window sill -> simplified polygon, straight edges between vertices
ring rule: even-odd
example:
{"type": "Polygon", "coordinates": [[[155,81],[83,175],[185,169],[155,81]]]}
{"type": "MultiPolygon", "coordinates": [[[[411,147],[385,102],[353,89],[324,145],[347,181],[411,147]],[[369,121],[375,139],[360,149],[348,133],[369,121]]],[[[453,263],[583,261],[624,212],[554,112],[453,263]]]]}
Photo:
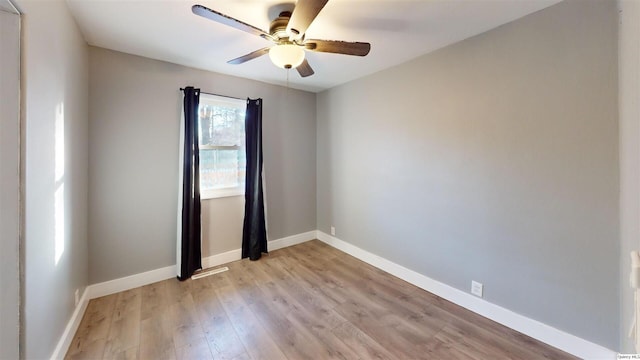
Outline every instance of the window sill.
{"type": "Polygon", "coordinates": [[[201,200],[206,200],[219,198],[239,196],[244,196],[244,188],[226,188],[228,189],[205,190],[201,192],[200,196],[201,200]]]}

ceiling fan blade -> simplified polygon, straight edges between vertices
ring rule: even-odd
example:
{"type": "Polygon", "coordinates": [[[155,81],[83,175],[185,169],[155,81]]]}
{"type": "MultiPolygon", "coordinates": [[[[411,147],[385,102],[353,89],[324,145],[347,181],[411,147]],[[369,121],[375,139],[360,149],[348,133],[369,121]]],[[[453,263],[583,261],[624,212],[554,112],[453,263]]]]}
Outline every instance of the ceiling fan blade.
{"type": "Polygon", "coordinates": [[[366,56],[369,52],[371,47],[370,43],[323,40],[311,39],[305,41],[304,45],[307,50],[318,52],[324,52],[360,56],[366,56]]]}
{"type": "Polygon", "coordinates": [[[292,14],[288,24],[286,30],[289,35],[290,40],[301,40],[307,29],[328,1],[329,0],[298,0],[292,14]]]}
{"type": "Polygon", "coordinates": [[[306,59],[304,59],[304,61],[296,68],[301,77],[306,77],[310,76],[314,74],[314,70],[311,67],[306,59]]]}
{"type": "Polygon", "coordinates": [[[258,28],[226,15],[213,10],[201,5],[192,5],[192,12],[195,14],[214,21],[237,29],[255,35],[259,36],[263,38],[271,41],[275,41],[271,35],[264,31],[258,28]]]}
{"type": "Polygon", "coordinates": [[[266,54],[270,51],[270,47],[260,49],[245,55],[228,61],[227,63],[236,65],[237,64],[241,64],[266,54]]]}

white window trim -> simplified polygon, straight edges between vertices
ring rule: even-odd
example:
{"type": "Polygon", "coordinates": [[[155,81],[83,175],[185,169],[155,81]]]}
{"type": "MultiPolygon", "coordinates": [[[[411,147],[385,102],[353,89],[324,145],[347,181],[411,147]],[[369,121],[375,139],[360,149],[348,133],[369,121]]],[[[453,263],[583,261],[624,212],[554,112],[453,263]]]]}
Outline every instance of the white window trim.
{"type": "Polygon", "coordinates": [[[201,190],[200,196],[201,200],[204,200],[220,198],[236,196],[244,196],[245,192],[245,188],[241,186],[236,187],[232,187],[216,189],[201,190]]]}
{"type": "MultiPolygon", "coordinates": [[[[245,192],[245,187],[243,183],[241,186],[229,187],[214,189],[200,190],[200,199],[205,200],[237,196],[244,196],[245,192]]],[[[246,101],[237,99],[227,98],[214,95],[204,94],[201,93],[200,102],[203,103],[211,102],[220,104],[221,103],[226,103],[235,105],[246,104],[246,101]]],[[[200,150],[213,150],[218,149],[222,150],[231,149],[240,149],[242,146],[222,146],[200,145],[200,150]]]]}

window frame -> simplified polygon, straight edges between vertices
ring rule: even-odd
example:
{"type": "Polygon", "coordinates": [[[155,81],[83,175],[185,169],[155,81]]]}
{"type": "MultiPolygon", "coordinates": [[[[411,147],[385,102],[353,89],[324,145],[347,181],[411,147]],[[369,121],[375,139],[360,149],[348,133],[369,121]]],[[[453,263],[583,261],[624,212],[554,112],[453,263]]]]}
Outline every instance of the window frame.
{"type": "MultiPolygon", "coordinates": [[[[201,200],[204,200],[220,198],[236,196],[244,196],[245,192],[245,187],[243,182],[242,184],[238,186],[213,189],[200,189],[200,196],[201,200]]],[[[201,93],[200,98],[200,105],[221,106],[217,104],[224,103],[231,104],[234,106],[246,106],[246,100],[244,100],[215,95],[201,93]]],[[[238,145],[205,145],[199,144],[199,153],[203,150],[239,150],[244,149],[246,155],[246,146],[238,145]]],[[[198,123],[199,141],[202,139],[200,119],[198,115],[198,123]]]]}

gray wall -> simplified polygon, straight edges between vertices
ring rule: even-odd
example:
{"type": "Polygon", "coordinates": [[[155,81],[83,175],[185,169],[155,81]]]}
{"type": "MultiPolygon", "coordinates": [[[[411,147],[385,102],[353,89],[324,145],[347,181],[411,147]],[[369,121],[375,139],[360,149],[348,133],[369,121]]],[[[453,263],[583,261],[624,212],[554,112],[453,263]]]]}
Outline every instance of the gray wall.
{"type": "Polygon", "coordinates": [[[472,279],[485,284],[485,300],[612,349],[619,346],[618,136],[617,105],[617,14],[615,1],[586,1],[570,0],[402,65],[323,92],[317,98],[318,228],[327,233],[333,224],[338,238],[466,292],[472,279]]]}
{"type": "Polygon", "coordinates": [[[640,35],[640,2],[633,0],[624,0],[619,2],[620,8],[619,43],[619,76],[620,120],[619,132],[620,136],[620,228],[621,250],[620,257],[621,275],[620,279],[621,287],[621,325],[620,329],[621,351],[627,353],[635,353],[632,340],[627,335],[634,316],[634,296],[628,281],[628,275],[630,271],[630,251],[640,249],[640,101],[640,35]]]}
{"type": "Polygon", "coordinates": [[[2,11],[5,1],[1,0],[0,5],[0,71],[0,138],[0,290],[0,359],[17,359],[19,355],[19,272],[18,264],[19,258],[19,228],[20,224],[19,181],[20,150],[19,145],[20,123],[19,115],[20,103],[19,99],[20,91],[20,15],[2,11]]]}
{"type": "Polygon", "coordinates": [[[25,209],[24,268],[25,284],[24,315],[25,357],[31,359],[49,358],[75,309],[74,292],[77,288],[82,293],[88,282],[87,220],[88,172],[88,48],[63,0],[47,1],[21,1],[17,3],[23,11],[23,57],[24,115],[25,209]],[[64,138],[56,135],[56,125],[63,124],[64,138]],[[63,155],[56,160],[56,154],[63,155]]]}
{"type": "Polygon", "coordinates": [[[244,216],[244,196],[233,196],[221,198],[202,200],[202,256],[206,257],[241,248],[242,236],[242,231],[244,216]]]}
{"type": "MultiPolygon", "coordinates": [[[[90,282],[96,283],[175,264],[175,250],[179,123],[182,95],[178,88],[190,85],[199,87],[204,91],[244,98],[264,98],[263,129],[269,239],[276,239],[316,229],[315,94],[194,69],[99,48],[90,47],[90,209],[89,213],[90,243],[90,282]]],[[[240,248],[240,239],[224,238],[221,234],[214,245],[205,243],[205,255],[240,248]]],[[[218,200],[207,200],[206,211],[216,208],[225,211],[225,206],[210,205],[218,200]]],[[[238,207],[231,198],[219,201],[229,203],[236,212],[238,207]]],[[[208,228],[204,234],[213,234],[208,228]]]]}

